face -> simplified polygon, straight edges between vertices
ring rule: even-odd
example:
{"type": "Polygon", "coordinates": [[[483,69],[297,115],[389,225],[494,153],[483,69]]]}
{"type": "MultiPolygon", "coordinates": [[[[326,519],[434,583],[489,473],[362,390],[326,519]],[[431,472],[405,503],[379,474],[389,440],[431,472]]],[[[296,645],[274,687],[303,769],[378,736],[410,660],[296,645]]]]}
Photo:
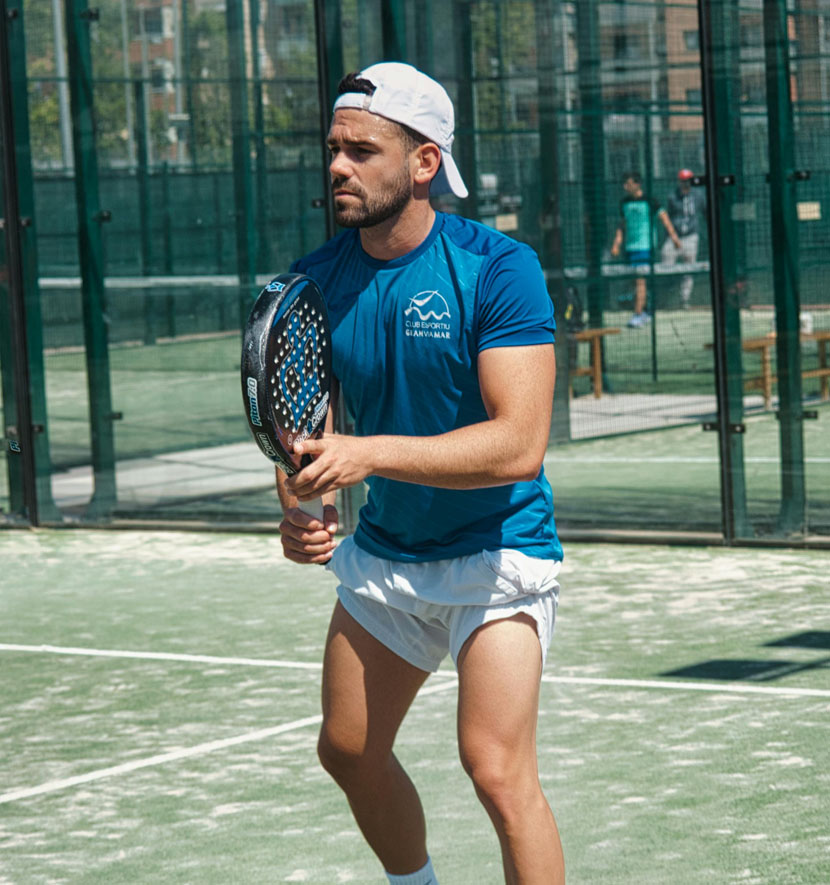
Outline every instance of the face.
{"type": "Polygon", "coordinates": [[[410,159],[396,125],[377,115],[358,109],[341,109],[335,112],[327,142],[331,157],[330,173],[334,198],[335,219],[340,226],[362,228],[375,226],[400,213],[413,196],[412,169],[410,159]]]}
{"type": "Polygon", "coordinates": [[[640,188],[639,184],[636,180],[632,178],[628,178],[623,182],[623,187],[626,193],[630,195],[635,195],[639,192],[640,188]]]}
{"type": "Polygon", "coordinates": [[[682,192],[689,192],[691,189],[691,181],[687,179],[679,179],[679,186],[682,192]]]}

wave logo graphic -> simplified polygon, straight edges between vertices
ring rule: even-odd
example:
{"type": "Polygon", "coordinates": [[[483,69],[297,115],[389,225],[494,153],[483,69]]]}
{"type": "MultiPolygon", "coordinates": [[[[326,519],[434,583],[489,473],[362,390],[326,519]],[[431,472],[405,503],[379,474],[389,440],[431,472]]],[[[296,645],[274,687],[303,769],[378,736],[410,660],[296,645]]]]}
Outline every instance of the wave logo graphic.
{"type": "Polygon", "coordinates": [[[403,313],[408,317],[414,312],[421,321],[438,321],[450,317],[449,307],[443,296],[436,290],[427,290],[417,294],[410,299],[409,305],[403,313]]]}

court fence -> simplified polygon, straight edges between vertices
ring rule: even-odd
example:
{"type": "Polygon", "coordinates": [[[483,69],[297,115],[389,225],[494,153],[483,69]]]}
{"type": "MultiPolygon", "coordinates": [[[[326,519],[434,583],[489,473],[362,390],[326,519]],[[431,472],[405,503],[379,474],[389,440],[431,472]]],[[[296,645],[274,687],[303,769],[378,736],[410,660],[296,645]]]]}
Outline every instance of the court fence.
{"type": "MultiPolygon", "coordinates": [[[[546,469],[553,484],[560,530],[573,536],[644,537],[821,546],[830,544],[830,446],[827,441],[830,309],[825,283],[830,256],[830,0],[582,0],[389,0],[100,0],[93,9],[81,0],[0,0],[0,133],[3,234],[0,238],[0,360],[4,441],[0,478],[0,525],[196,524],[272,530],[280,516],[269,465],[257,451],[245,424],[238,374],[241,327],[261,285],[335,232],[323,139],[339,77],[381,58],[415,63],[445,84],[456,106],[456,156],[471,196],[435,200],[436,209],[464,214],[531,245],[540,257],[557,313],[557,387],[546,469]],[[633,263],[611,248],[633,186],[654,203],[646,218],[646,258],[633,263]],[[662,220],[686,212],[683,252],[672,252],[662,220]],[[629,325],[638,299],[644,291],[650,321],[629,325]]],[[[340,501],[345,527],[353,527],[364,492],[354,488],[340,501]]]]}

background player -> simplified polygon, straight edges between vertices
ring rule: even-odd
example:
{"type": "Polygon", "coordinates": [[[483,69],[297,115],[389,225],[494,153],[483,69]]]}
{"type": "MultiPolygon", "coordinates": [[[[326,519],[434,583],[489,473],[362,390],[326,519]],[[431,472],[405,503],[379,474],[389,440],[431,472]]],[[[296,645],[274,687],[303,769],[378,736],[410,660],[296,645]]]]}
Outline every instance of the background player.
{"type": "MultiPolygon", "coordinates": [[[[643,192],[640,173],[630,172],[623,177],[623,187],[625,194],[620,203],[620,222],[617,228],[611,251],[613,258],[618,256],[624,243],[628,264],[640,274],[647,273],[650,269],[654,239],[653,219],[657,217],[665,228],[671,242],[679,249],[682,244],[665,209],[652,197],[643,192]]],[[[628,323],[629,327],[638,328],[647,324],[651,318],[647,310],[647,290],[645,277],[641,275],[635,279],[635,290],[634,313],[628,323]]]]}

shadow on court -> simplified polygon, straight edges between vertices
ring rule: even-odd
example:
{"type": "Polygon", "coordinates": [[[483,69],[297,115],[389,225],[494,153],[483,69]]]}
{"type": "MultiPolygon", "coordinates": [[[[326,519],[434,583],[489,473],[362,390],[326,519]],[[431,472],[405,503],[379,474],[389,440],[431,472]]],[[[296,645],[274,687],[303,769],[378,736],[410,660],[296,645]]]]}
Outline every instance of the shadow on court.
{"type": "MultiPolygon", "coordinates": [[[[663,672],[658,675],[701,680],[742,681],[769,682],[799,673],[830,668],[830,657],[824,657],[811,661],[744,659],[713,659],[688,666],[663,672]]],[[[764,643],[764,647],[800,648],[807,649],[830,649],[830,631],[806,631],[764,643]]]]}
{"type": "Polygon", "coordinates": [[[830,631],[807,631],[794,634],[791,636],[768,642],[765,645],[769,647],[786,647],[809,648],[825,649],[830,650],[830,631]]]}

